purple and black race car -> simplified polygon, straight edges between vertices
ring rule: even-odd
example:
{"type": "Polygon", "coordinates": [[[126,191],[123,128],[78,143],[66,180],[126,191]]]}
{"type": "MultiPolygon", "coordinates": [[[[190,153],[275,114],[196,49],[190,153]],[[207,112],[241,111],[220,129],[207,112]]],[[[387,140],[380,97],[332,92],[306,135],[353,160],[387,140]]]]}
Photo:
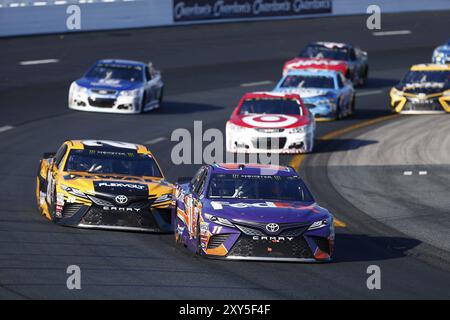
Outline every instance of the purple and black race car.
{"type": "Polygon", "coordinates": [[[175,190],[176,202],[173,213],[176,242],[182,244],[199,255],[220,258],[244,260],[269,260],[315,262],[331,260],[334,246],[334,237],[333,216],[325,209],[317,205],[314,199],[304,183],[295,170],[289,167],[242,164],[216,164],[203,166],[189,183],[179,184],[175,190]]]}

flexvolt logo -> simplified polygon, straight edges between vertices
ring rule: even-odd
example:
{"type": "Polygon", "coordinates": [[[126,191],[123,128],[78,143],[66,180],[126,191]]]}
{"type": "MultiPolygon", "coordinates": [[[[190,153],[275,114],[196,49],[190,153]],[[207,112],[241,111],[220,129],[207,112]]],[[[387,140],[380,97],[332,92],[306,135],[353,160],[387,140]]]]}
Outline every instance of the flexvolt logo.
{"type": "Polygon", "coordinates": [[[129,183],[123,183],[107,182],[103,182],[98,184],[99,187],[114,187],[125,188],[142,190],[146,187],[143,185],[141,185],[129,183]]]}

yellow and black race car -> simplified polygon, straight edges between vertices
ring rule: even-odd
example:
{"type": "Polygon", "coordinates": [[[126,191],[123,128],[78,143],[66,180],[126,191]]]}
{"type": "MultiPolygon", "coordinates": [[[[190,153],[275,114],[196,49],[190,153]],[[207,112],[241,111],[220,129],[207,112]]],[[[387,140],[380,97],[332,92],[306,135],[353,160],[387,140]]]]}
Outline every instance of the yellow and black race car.
{"type": "Polygon", "coordinates": [[[422,113],[439,113],[450,112],[450,65],[440,64],[419,64],[412,66],[410,70],[396,86],[392,88],[390,92],[391,106],[393,112],[413,114],[422,113]]]}
{"type": "Polygon", "coordinates": [[[173,186],[165,180],[164,176],[156,160],[152,154],[145,146],[122,142],[90,140],[73,140],[64,142],[56,153],[45,153],[40,162],[37,178],[36,195],[39,209],[44,216],[58,224],[67,226],[140,231],[163,232],[173,231],[171,217],[172,198],[173,186]]]}

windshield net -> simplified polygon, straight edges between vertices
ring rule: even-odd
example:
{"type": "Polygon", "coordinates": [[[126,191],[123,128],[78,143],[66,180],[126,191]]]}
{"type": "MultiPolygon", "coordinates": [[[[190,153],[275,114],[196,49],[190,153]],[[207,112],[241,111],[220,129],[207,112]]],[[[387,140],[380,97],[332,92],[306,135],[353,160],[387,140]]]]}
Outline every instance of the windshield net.
{"type": "Polygon", "coordinates": [[[215,198],[238,199],[249,199],[272,200],[290,201],[313,202],[313,198],[300,177],[292,176],[257,175],[213,174],[210,181],[208,191],[208,198],[215,198]]]}
{"type": "Polygon", "coordinates": [[[161,173],[154,159],[149,155],[143,154],[139,154],[135,152],[120,152],[110,151],[90,150],[71,150],[66,163],[65,170],[69,172],[75,171],[78,172],[84,172],[96,174],[115,174],[135,176],[141,176],[162,177],[161,173]]]}
{"type": "Polygon", "coordinates": [[[244,101],[239,111],[239,115],[252,114],[273,114],[296,115],[302,115],[302,110],[300,105],[296,100],[288,99],[249,99],[244,101]]]}

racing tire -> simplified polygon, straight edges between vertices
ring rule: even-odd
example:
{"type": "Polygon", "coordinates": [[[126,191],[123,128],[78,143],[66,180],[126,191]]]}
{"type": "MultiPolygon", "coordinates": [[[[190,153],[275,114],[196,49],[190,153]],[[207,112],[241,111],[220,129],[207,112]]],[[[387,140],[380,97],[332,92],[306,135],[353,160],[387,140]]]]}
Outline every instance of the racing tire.
{"type": "Polygon", "coordinates": [[[162,87],[160,93],[158,100],[158,108],[156,109],[161,109],[163,105],[164,89],[164,87],[162,87]]]}
{"type": "Polygon", "coordinates": [[[363,81],[362,86],[365,86],[367,84],[369,71],[369,67],[366,65],[364,72],[363,81]]]}
{"type": "Polygon", "coordinates": [[[144,92],[143,96],[140,109],[139,112],[141,114],[145,113],[145,111],[146,113],[145,108],[146,95],[144,92]]]}
{"type": "Polygon", "coordinates": [[[355,109],[356,97],[357,96],[353,95],[352,100],[350,107],[350,116],[353,116],[355,113],[355,109]]]}
{"type": "Polygon", "coordinates": [[[334,117],[333,121],[334,120],[338,120],[342,118],[341,116],[341,112],[340,103],[339,100],[336,106],[336,109],[334,117]]]}
{"type": "Polygon", "coordinates": [[[197,240],[196,256],[197,254],[200,258],[202,256],[201,252],[202,252],[201,244],[200,233],[200,222],[198,218],[197,225],[197,240]]]}

